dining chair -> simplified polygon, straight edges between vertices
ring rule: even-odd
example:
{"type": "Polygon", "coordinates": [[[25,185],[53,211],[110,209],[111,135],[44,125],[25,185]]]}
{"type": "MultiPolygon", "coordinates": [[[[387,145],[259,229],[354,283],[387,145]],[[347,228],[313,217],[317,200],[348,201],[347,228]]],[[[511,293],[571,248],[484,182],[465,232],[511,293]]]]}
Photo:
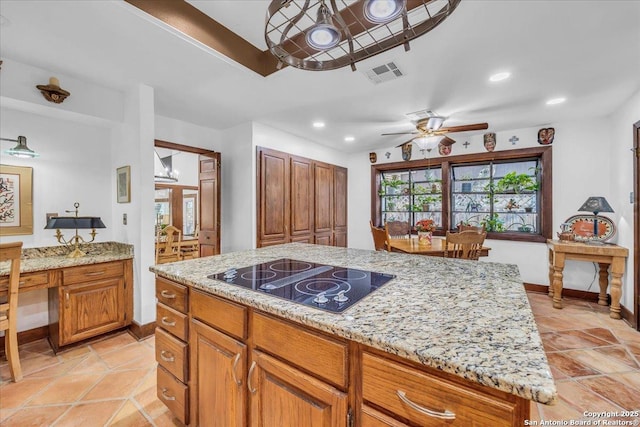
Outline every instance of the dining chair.
{"type": "Polygon", "coordinates": [[[480,233],[486,232],[485,231],[485,227],[483,226],[479,226],[465,225],[461,223],[462,224],[458,224],[457,228],[459,232],[466,231],[474,231],[480,233]]]}
{"type": "Polygon", "coordinates": [[[370,226],[373,238],[374,243],[374,247],[376,251],[383,251],[381,250],[391,251],[389,239],[390,238],[386,224],[384,228],[375,227],[370,220],[370,226]]]}
{"type": "Polygon", "coordinates": [[[5,352],[8,362],[11,376],[14,382],[19,382],[22,378],[22,372],[19,357],[17,335],[17,320],[18,294],[20,270],[20,259],[23,242],[13,242],[0,244],[0,261],[10,261],[10,268],[7,298],[7,302],[0,305],[0,331],[5,331],[5,352]]]}
{"type": "Polygon", "coordinates": [[[482,246],[486,237],[486,232],[479,233],[478,231],[468,230],[457,233],[452,233],[447,230],[444,248],[445,249],[444,256],[450,258],[458,258],[463,259],[478,260],[482,246]]]}
{"type": "Polygon", "coordinates": [[[388,234],[393,238],[410,238],[410,234],[411,228],[409,222],[403,221],[389,221],[385,223],[388,230],[388,234]]]}
{"type": "Polygon", "coordinates": [[[174,226],[168,225],[158,233],[156,241],[156,264],[160,264],[164,263],[177,261],[181,260],[181,256],[180,247],[182,234],[181,230],[174,226]]]}

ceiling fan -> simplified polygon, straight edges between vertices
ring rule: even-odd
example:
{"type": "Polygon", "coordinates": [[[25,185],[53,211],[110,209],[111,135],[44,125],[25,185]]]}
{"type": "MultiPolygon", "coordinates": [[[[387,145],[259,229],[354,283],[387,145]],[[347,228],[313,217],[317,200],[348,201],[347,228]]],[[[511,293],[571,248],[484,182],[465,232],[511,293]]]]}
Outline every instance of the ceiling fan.
{"type": "Polygon", "coordinates": [[[420,146],[422,142],[426,145],[428,137],[445,136],[437,142],[439,145],[450,146],[457,141],[445,135],[449,133],[462,132],[488,129],[488,123],[480,123],[456,126],[446,127],[442,126],[446,118],[442,116],[435,115],[431,115],[420,119],[415,123],[416,129],[414,131],[390,133],[383,133],[382,136],[395,135],[401,135],[405,134],[416,135],[409,140],[399,145],[401,146],[410,142],[414,141],[420,146]]]}

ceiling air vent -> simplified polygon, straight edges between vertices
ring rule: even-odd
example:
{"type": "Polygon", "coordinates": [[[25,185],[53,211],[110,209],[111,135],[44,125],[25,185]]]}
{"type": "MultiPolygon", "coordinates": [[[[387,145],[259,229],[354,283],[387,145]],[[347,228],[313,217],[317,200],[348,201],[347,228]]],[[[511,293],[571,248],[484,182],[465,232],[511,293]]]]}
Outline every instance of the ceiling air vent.
{"type": "Polygon", "coordinates": [[[427,109],[423,109],[425,110],[421,110],[405,114],[406,117],[413,121],[416,121],[431,117],[434,117],[438,115],[432,111],[432,110],[427,109]]]}
{"type": "Polygon", "coordinates": [[[375,67],[365,72],[366,76],[375,84],[377,84],[402,77],[404,74],[396,65],[393,61],[385,64],[375,67]]]}

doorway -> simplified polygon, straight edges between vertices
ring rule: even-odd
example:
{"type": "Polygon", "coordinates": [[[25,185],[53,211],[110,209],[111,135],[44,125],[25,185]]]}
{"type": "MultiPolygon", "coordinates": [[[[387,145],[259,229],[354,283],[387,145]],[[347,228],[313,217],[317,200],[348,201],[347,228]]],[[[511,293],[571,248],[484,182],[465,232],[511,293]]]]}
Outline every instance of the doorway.
{"type": "MultiPolygon", "coordinates": [[[[155,139],[155,149],[165,166],[169,169],[168,174],[174,179],[169,182],[155,182],[155,212],[156,236],[161,236],[162,230],[170,225],[175,227],[184,241],[177,246],[186,253],[188,249],[196,248],[196,257],[220,254],[220,153],[213,151],[155,139]]],[[[160,242],[157,237],[156,252],[160,242]]]]}

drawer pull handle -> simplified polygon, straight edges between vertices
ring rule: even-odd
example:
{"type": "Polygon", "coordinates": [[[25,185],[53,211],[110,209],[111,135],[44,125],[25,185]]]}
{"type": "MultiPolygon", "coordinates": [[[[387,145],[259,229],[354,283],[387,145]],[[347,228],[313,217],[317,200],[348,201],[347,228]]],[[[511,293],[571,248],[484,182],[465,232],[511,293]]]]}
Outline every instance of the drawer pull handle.
{"type": "Polygon", "coordinates": [[[174,293],[172,293],[166,290],[162,290],[161,292],[161,296],[168,299],[174,299],[176,298],[176,294],[174,293]]]}
{"type": "Polygon", "coordinates": [[[170,321],[168,317],[167,316],[163,316],[161,320],[162,324],[166,326],[172,327],[176,325],[176,321],[170,321]]]}
{"type": "Polygon", "coordinates": [[[84,274],[87,276],[96,276],[104,274],[106,272],[103,270],[102,271],[88,272],[84,274]]]}
{"type": "Polygon", "coordinates": [[[175,360],[175,358],[173,354],[164,350],[163,349],[160,353],[160,356],[163,361],[168,362],[174,362],[175,360]]]}
{"type": "Polygon", "coordinates": [[[238,352],[234,358],[231,370],[232,375],[233,379],[238,386],[242,386],[242,381],[237,379],[236,370],[238,364],[241,356],[240,352],[239,354],[238,352]]]}
{"type": "Polygon", "coordinates": [[[19,281],[19,285],[23,285],[27,282],[23,280],[24,281],[19,281]]]}
{"type": "Polygon", "coordinates": [[[249,390],[251,394],[255,394],[257,390],[251,386],[251,378],[254,370],[256,366],[256,362],[254,361],[253,361],[249,370],[248,377],[247,386],[248,384],[248,390],[249,390]]]}
{"type": "Polygon", "coordinates": [[[175,401],[176,399],[176,397],[167,395],[166,393],[168,390],[168,389],[163,387],[161,390],[161,395],[164,400],[171,401],[175,401]]]}
{"type": "Polygon", "coordinates": [[[413,402],[407,398],[405,392],[397,389],[397,396],[405,403],[410,407],[418,412],[435,418],[444,419],[448,419],[453,420],[457,416],[453,413],[447,410],[443,412],[439,412],[428,409],[421,406],[413,402]]]}

